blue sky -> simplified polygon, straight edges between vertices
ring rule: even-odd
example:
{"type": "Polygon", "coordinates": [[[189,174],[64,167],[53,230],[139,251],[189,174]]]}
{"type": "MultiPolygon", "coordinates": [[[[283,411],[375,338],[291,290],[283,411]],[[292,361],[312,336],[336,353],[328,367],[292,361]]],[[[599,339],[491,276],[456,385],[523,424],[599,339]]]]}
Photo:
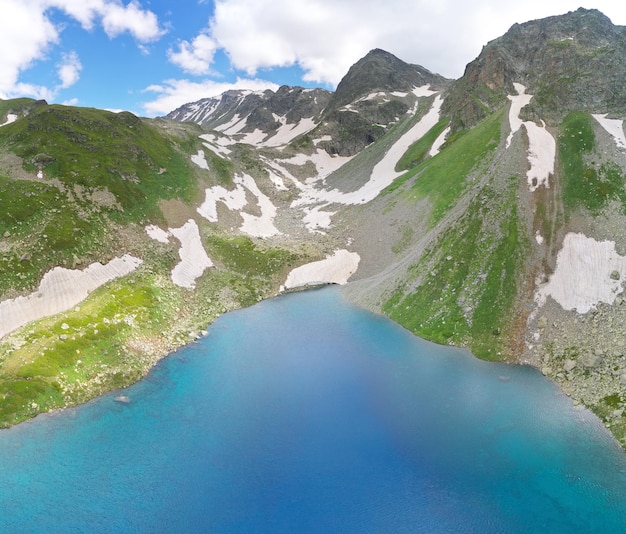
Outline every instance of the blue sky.
{"type": "Polygon", "coordinates": [[[615,24],[626,25],[626,3],[609,0],[586,2],[579,0],[527,0],[521,3],[495,0],[289,0],[0,0],[0,98],[28,97],[43,98],[50,102],[128,111],[144,116],[161,116],[185,103],[216,95],[230,88],[274,89],[283,84],[333,89],[351,65],[373,48],[382,48],[411,63],[415,63],[451,78],[460,77],[466,64],[476,57],[485,43],[503,34],[514,23],[572,11],[581,6],[602,10],[615,24]]]}

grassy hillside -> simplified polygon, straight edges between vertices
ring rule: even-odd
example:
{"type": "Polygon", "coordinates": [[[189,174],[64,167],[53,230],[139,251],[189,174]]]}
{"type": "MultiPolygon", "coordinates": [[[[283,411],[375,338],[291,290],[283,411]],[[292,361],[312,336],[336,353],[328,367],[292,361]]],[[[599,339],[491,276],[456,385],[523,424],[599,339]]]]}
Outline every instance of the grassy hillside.
{"type": "MultiPolygon", "coordinates": [[[[501,126],[504,110],[501,110],[471,130],[457,132],[444,144],[440,153],[434,157],[425,160],[410,170],[386,189],[383,193],[388,194],[401,188],[406,182],[415,178],[407,197],[415,201],[427,198],[432,206],[430,219],[433,226],[439,222],[467,188],[471,185],[471,174],[482,164],[487,161],[499,143],[501,126]]],[[[430,141],[429,149],[440,131],[446,126],[442,120],[422,138],[430,141]]],[[[414,152],[424,152],[426,147],[413,145],[400,161],[414,160],[414,152]]]]}
{"type": "Polygon", "coordinates": [[[89,191],[104,189],[114,195],[119,209],[111,210],[110,215],[118,220],[125,221],[153,219],[159,215],[157,204],[159,199],[179,198],[190,202],[196,193],[194,172],[189,161],[180,148],[181,144],[188,150],[195,141],[169,138],[148,123],[127,112],[113,113],[101,110],[51,105],[40,105],[32,108],[26,116],[0,129],[0,149],[7,150],[22,158],[24,169],[36,175],[40,170],[48,178],[55,178],[68,188],[79,186],[89,191]]]}
{"type": "Polygon", "coordinates": [[[564,203],[569,209],[584,208],[593,215],[597,215],[601,209],[605,207],[610,200],[617,200],[623,205],[623,210],[626,214],[626,191],[624,187],[625,179],[619,166],[612,162],[601,162],[596,151],[596,142],[592,124],[593,119],[589,114],[581,112],[573,112],[566,117],[560,127],[558,141],[559,156],[562,163],[563,181],[563,197],[564,203]]]}

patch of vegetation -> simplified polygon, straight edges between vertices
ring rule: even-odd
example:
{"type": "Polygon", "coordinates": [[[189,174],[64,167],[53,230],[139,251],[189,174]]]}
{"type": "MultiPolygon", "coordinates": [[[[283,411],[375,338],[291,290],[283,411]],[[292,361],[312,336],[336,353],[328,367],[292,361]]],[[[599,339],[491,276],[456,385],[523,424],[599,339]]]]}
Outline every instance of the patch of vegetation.
{"type": "Polygon", "coordinates": [[[506,331],[517,290],[518,277],[523,267],[524,253],[528,246],[522,235],[516,209],[515,186],[511,185],[509,193],[500,203],[494,192],[483,191],[481,200],[473,201],[464,216],[440,237],[411,269],[409,278],[403,286],[399,287],[383,307],[384,312],[394,320],[420,336],[442,344],[456,344],[468,346],[477,357],[490,360],[499,359],[506,339],[506,331]],[[495,227],[489,226],[488,221],[498,221],[495,227]]]}
{"type": "Polygon", "coordinates": [[[110,389],[126,386],[140,378],[147,370],[146,358],[132,357],[132,342],[138,339],[156,339],[171,323],[174,311],[172,306],[159,305],[165,296],[172,300],[171,290],[159,286],[156,278],[142,273],[123,280],[116,280],[97,290],[76,309],[32,323],[17,332],[17,339],[22,339],[16,346],[4,347],[5,356],[0,369],[0,393],[10,402],[3,402],[0,411],[0,426],[8,426],[41,412],[81,402],[110,389]]]}
{"type": "Polygon", "coordinates": [[[307,152],[313,150],[315,147],[311,135],[309,133],[296,137],[290,144],[296,151],[307,152]]]}
{"type": "Polygon", "coordinates": [[[417,141],[413,143],[397,163],[395,170],[399,172],[411,169],[423,161],[428,154],[434,142],[450,123],[448,118],[442,119],[417,141]]]}
{"type": "Polygon", "coordinates": [[[387,194],[395,190],[411,178],[416,178],[409,192],[409,197],[417,200],[427,196],[432,204],[432,211],[430,217],[431,226],[435,226],[444,216],[466,189],[468,185],[468,178],[477,165],[484,162],[495,149],[500,141],[501,126],[504,110],[493,114],[480,124],[471,130],[457,134],[445,144],[445,149],[436,157],[428,159],[411,171],[399,178],[383,192],[387,194]]]}
{"type": "Polygon", "coordinates": [[[112,245],[111,240],[106,240],[105,223],[101,214],[89,212],[90,208],[70,199],[56,187],[42,182],[9,179],[0,176],[0,238],[3,242],[3,250],[0,254],[0,296],[10,290],[20,291],[35,287],[45,272],[53,266],[73,267],[84,258],[103,251],[112,245]]]}
{"type": "Polygon", "coordinates": [[[260,247],[247,236],[220,236],[216,235],[209,239],[208,248],[212,257],[221,262],[226,269],[251,277],[270,278],[283,271],[298,260],[298,255],[281,248],[260,247]]]}
{"type": "Polygon", "coordinates": [[[558,145],[563,174],[563,197],[564,203],[569,209],[583,207],[596,216],[606,205],[611,200],[617,200],[621,202],[626,214],[626,192],[624,188],[625,178],[622,174],[621,169],[614,163],[604,163],[597,168],[593,163],[588,163],[595,148],[595,137],[590,116],[582,112],[573,112],[566,117],[561,126],[558,141],[558,145]]]}
{"type": "Polygon", "coordinates": [[[177,140],[165,136],[147,122],[127,112],[116,113],[86,108],[76,108],[54,105],[33,107],[25,117],[0,129],[0,145],[23,158],[25,170],[35,173],[42,169],[45,176],[56,178],[72,188],[76,183],[88,188],[106,188],[114,195],[125,212],[114,211],[110,215],[122,221],[140,222],[158,216],[157,200],[176,198],[191,201],[196,191],[194,175],[186,154],[175,148],[177,140]]]}
{"type": "Polygon", "coordinates": [[[605,397],[596,404],[590,407],[593,412],[607,425],[613,435],[618,441],[622,447],[626,449],[626,419],[624,416],[626,412],[625,405],[625,399],[618,393],[614,393],[605,397]],[[615,411],[621,410],[621,415],[616,416],[615,411]]]}
{"type": "Polygon", "coordinates": [[[234,172],[234,168],[233,163],[221,157],[210,150],[204,152],[210,170],[214,173],[217,178],[219,183],[226,185],[231,183],[234,172]]]}
{"type": "Polygon", "coordinates": [[[0,123],[4,123],[6,119],[7,114],[12,112],[14,113],[36,105],[35,101],[29,98],[17,98],[19,99],[0,100],[0,123]]]}
{"type": "Polygon", "coordinates": [[[399,239],[393,244],[391,249],[393,253],[397,254],[401,252],[409,246],[414,234],[414,230],[411,226],[407,225],[402,228],[402,233],[399,239]]]}

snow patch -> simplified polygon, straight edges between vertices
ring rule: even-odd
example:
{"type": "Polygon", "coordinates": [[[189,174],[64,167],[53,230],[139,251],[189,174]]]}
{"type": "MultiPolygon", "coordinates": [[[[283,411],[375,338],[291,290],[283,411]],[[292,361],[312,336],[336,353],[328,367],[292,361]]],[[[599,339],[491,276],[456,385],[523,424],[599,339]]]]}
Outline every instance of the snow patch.
{"type": "Polygon", "coordinates": [[[58,267],[51,270],[43,276],[37,291],[27,296],[7,300],[0,303],[0,338],[12,331],[30,322],[71,309],[85,299],[92,291],[112,280],[127,275],[133,271],[142,263],[141,259],[129,255],[125,255],[120,258],[115,258],[104,265],[98,262],[93,263],[83,270],[74,270],[58,267]]]}
{"type": "Polygon", "coordinates": [[[415,96],[420,97],[426,97],[431,96],[437,93],[437,91],[430,90],[430,86],[431,85],[427,84],[422,86],[413,88],[412,92],[415,96]]]}
{"type": "Polygon", "coordinates": [[[209,168],[207,161],[206,161],[204,152],[202,150],[198,150],[197,154],[191,156],[191,161],[195,164],[201,168],[208,170],[209,168]]]}
{"type": "Polygon", "coordinates": [[[514,86],[518,93],[517,95],[509,95],[507,99],[511,100],[511,105],[509,111],[509,122],[511,130],[507,138],[506,144],[506,148],[509,147],[515,133],[520,129],[523,124],[523,122],[519,116],[522,108],[524,107],[529,103],[533,96],[525,93],[526,87],[519,83],[513,83],[514,86]]]}
{"type": "Polygon", "coordinates": [[[303,218],[303,222],[308,231],[312,233],[325,233],[319,230],[323,228],[328,229],[331,225],[331,217],[337,212],[331,211],[322,211],[322,208],[328,205],[322,205],[324,206],[305,207],[302,211],[306,214],[303,218]]]}
{"type": "Polygon", "coordinates": [[[374,199],[382,190],[393,182],[398,177],[405,173],[403,172],[395,172],[395,166],[399,160],[412,144],[418,140],[430,130],[438,122],[440,114],[440,110],[443,100],[439,94],[435,99],[431,108],[425,116],[399,139],[388,151],[381,161],[373,168],[369,181],[361,188],[353,193],[349,203],[359,204],[368,202],[374,199]]]}
{"type": "Polygon", "coordinates": [[[224,202],[230,211],[238,211],[244,221],[240,229],[245,233],[254,237],[268,237],[279,235],[280,231],[273,225],[277,213],[277,209],[266,195],[261,192],[253,178],[245,174],[235,176],[234,181],[236,188],[230,191],[221,186],[215,186],[205,190],[205,202],[196,210],[201,216],[212,222],[218,222],[217,207],[217,202],[224,202]],[[248,203],[246,196],[246,190],[257,198],[257,202],[261,211],[260,217],[242,211],[248,203]]]}
{"type": "Polygon", "coordinates": [[[222,202],[227,206],[229,210],[241,210],[247,203],[245,190],[240,185],[234,190],[230,191],[221,186],[214,186],[205,190],[205,200],[197,210],[200,215],[211,222],[218,222],[217,209],[217,202],[222,202]]]}
{"type": "MultiPolygon", "coordinates": [[[[276,189],[280,191],[285,191],[289,189],[285,185],[283,178],[280,176],[270,168],[267,169],[270,180],[276,188],[276,189]]],[[[268,166],[269,168],[269,163],[268,166]]]]}
{"type": "Polygon", "coordinates": [[[535,241],[540,245],[544,243],[544,238],[540,233],[538,230],[535,235],[535,241]]]}
{"type": "Polygon", "coordinates": [[[283,286],[287,289],[308,285],[328,283],[345,284],[352,275],[357,270],[360,259],[359,254],[343,249],[335,251],[333,255],[328,256],[323,260],[310,263],[303,265],[292,270],[289,274],[283,286]]]}
{"type": "Polygon", "coordinates": [[[528,158],[530,168],[527,172],[527,181],[531,192],[535,191],[539,186],[543,185],[548,189],[550,175],[554,173],[554,169],[556,154],[556,143],[553,137],[545,127],[545,123],[541,120],[541,126],[531,121],[522,121],[519,116],[522,108],[529,103],[533,96],[525,93],[525,86],[519,83],[513,83],[519,95],[509,95],[508,97],[511,102],[509,113],[509,119],[511,130],[506,142],[506,149],[510,146],[513,136],[523,125],[526,129],[529,141],[528,158]]]}
{"type": "Polygon", "coordinates": [[[6,120],[4,123],[0,124],[0,127],[10,124],[16,121],[18,117],[18,115],[14,114],[7,114],[6,119],[6,120]]]}
{"type": "Polygon", "coordinates": [[[228,137],[217,136],[216,134],[208,133],[209,134],[204,134],[198,137],[204,141],[203,146],[207,148],[218,155],[222,157],[227,157],[231,153],[230,149],[226,148],[227,146],[236,143],[228,137]]]}
{"type": "Polygon", "coordinates": [[[169,243],[169,239],[170,233],[166,231],[155,225],[150,225],[145,228],[146,232],[150,238],[157,241],[165,244],[169,243]]]}
{"type": "Polygon", "coordinates": [[[554,169],[556,154],[556,143],[553,137],[547,130],[542,120],[542,127],[533,122],[527,121],[524,125],[528,134],[529,144],[528,157],[530,168],[527,172],[527,181],[531,192],[534,192],[539,186],[543,185],[549,189],[549,176],[554,173],[554,169]]]}
{"type": "Polygon", "coordinates": [[[227,135],[233,135],[239,133],[241,129],[245,128],[246,122],[246,118],[242,117],[238,114],[235,114],[231,120],[219,126],[215,127],[215,129],[227,135]]]}
{"type": "Polygon", "coordinates": [[[535,296],[535,301],[539,307],[545,304],[547,297],[551,296],[564,310],[575,310],[581,314],[587,313],[600,302],[612,304],[618,294],[622,293],[623,289],[621,281],[626,275],[626,257],[618,254],[615,249],[615,242],[611,241],[599,242],[580,233],[568,233],[565,237],[562,248],[558,253],[556,268],[549,281],[539,288],[535,296]]]}
{"type": "Polygon", "coordinates": [[[617,119],[608,119],[606,114],[593,114],[593,116],[598,122],[613,138],[617,146],[621,149],[626,150],[626,138],[623,126],[623,120],[617,119]]]}
{"type": "Polygon", "coordinates": [[[434,142],[429,152],[429,157],[433,157],[439,153],[442,146],[444,144],[447,137],[451,130],[448,126],[437,138],[434,142]]]}
{"type": "Polygon", "coordinates": [[[244,221],[240,229],[249,235],[255,237],[269,237],[277,235],[281,233],[274,225],[274,220],[278,211],[269,198],[261,192],[256,183],[252,177],[244,174],[235,178],[235,183],[244,187],[254,195],[257,199],[261,212],[261,216],[255,216],[242,211],[240,213],[244,221]]]}
{"type": "Polygon", "coordinates": [[[271,137],[263,143],[263,146],[272,147],[276,147],[288,144],[290,142],[297,137],[308,132],[314,128],[316,124],[313,118],[304,118],[295,124],[285,124],[279,128],[275,135],[271,137]]]}
{"type": "Polygon", "coordinates": [[[197,223],[190,218],[181,228],[170,228],[169,232],[180,241],[181,245],[179,252],[179,256],[181,260],[173,269],[171,273],[171,278],[175,285],[185,288],[194,289],[196,279],[202,275],[206,268],[212,267],[213,263],[208,256],[202,244],[197,223]]]}

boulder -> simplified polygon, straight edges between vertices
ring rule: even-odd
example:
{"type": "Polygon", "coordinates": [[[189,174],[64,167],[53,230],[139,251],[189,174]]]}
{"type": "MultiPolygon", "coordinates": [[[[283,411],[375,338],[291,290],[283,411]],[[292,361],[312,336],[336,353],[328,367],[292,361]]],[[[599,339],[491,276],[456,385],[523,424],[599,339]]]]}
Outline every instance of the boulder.
{"type": "Polygon", "coordinates": [[[563,366],[563,370],[567,372],[571,372],[577,365],[577,361],[570,359],[566,359],[564,362],[563,366]]]}

